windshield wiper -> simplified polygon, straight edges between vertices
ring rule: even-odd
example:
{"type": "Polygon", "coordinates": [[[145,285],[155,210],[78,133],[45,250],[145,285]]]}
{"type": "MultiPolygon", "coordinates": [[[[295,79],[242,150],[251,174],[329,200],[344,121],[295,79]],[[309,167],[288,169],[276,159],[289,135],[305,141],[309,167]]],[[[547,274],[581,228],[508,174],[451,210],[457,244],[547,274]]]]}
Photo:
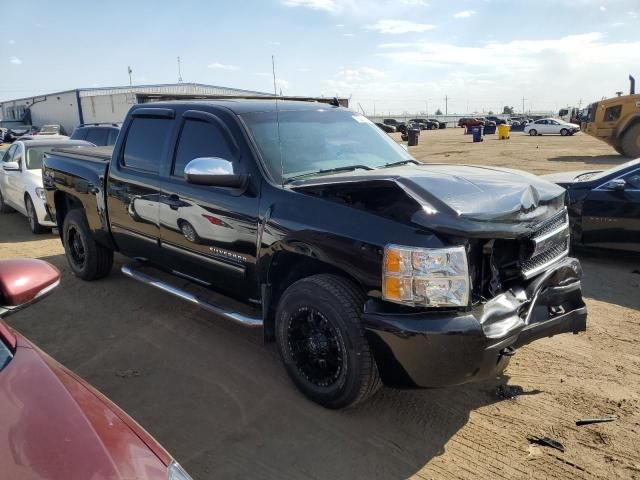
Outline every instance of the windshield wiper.
{"type": "Polygon", "coordinates": [[[285,182],[286,183],[305,177],[312,176],[320,174],[333,173],[344,171],[351,171],[359,169],[370,170],[374,170],[374,168],[370,166],[364,165],[351,165],[345,166],[332,168],[328,169],[324,169],[299,175],[287,178],[285,182]]]}
{"type": "Polygon", "coordinates": [[[417,161],[412,159],[405,159],[407,160],[403,160],[383,165],[381,168],[385,168],[402,165],[410,163],[418,164],[419,166],[420,162],[417,161]]]}

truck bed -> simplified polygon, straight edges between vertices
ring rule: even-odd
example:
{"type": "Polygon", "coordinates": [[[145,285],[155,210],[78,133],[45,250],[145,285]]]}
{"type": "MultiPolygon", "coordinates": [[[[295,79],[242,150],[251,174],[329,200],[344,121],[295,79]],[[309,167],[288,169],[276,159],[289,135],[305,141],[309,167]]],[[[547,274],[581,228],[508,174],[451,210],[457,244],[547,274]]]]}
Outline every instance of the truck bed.
{"type": "Polygon", "coordinates": [[[69,147],[65,148],[63,147],[51,149],[53,154],[62,154],[66,157],[82,160],[105,162],[109,162],[113,151],[113,146],[96,147],[88,146],[86,147],[77,147],[73,148],[69,147]]]}

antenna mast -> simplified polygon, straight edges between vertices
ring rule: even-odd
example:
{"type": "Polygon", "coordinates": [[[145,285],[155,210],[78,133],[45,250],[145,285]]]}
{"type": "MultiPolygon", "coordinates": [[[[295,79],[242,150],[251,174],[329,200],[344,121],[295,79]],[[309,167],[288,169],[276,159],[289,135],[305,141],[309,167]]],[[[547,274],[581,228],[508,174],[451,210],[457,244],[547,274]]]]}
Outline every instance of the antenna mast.
{"type": "Polygon", "coordinates": [[[285,180],[284,175],[284,171],[282,149],[281,138],[280,134],[279,113],[279,109],[277,91],[276,73],[275,66],[275,57],[276,56],[272,55],[272,64],[273,82],[275,102],[278,140],[279,151],[281,170],[281,178],[283,185],[285,180]]]}

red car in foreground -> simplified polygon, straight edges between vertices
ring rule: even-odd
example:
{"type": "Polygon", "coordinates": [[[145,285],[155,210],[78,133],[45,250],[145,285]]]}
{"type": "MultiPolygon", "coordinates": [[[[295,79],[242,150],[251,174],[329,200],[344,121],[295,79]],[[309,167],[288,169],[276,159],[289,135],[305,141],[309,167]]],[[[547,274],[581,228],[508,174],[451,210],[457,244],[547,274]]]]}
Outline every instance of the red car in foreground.
{"type": "MultiPolygon", "coordinates": [[[[191,480],[190,476],[176,463],[164,448],[127,414],[84,381],[54,360],[0,320],[0,477],[15,480],[37,479],[66,480],[96,479],[191,480]]],[[[0,317],[4,317],[38,300],[55,288],[59,282],[60,274],[56,268],[41,260],[0,260],[0,317]]]]}

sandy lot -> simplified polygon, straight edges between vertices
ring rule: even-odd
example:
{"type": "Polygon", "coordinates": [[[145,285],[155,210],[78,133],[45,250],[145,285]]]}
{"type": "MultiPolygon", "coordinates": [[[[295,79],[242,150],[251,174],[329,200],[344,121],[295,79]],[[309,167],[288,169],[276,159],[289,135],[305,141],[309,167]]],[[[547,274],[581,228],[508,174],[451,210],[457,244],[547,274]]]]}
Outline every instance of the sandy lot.
{"type": "MultiPolygon", "coordinates": [[[[299,396],[281,367],[275,347],[262,345],[260,335],[229,324],[176,299],[124,278],[117,268],[109,278],[90,284],[71,276],[58,238],[52,235],[32,236],[19,214],[0,215],[0,258],[37,257],[49,260],[64,271],[61,288],[40,303],[10,318],[8,322],[118,403],[164,444],[196,479],[257,478],[359,479],[446,478],[640,478],[640,257],[623,254],[579,252],[585,270],[584,291],[589,310],[588,332],[578,335],[566,335],[539,341],[520,349],[503,377],[487,383],[441,390],[400,391],[383,388],[370,402],[343,412],[326,411],[299,396]],[[528,443],[527,436],[548,436],[564,443],[566,453],[528,443]],[[575,427],[578,417],[617,415],[617,422],[590,426],[575,427]],[[504,392],[516,393],[515,398],[505,398],[504,392]]],[[[420,145],[411,151],[424,161],[488,164],[520,168],[537,173],[611,166],[622,161],[608,146],[580,133],[574,137],[530,137],[514,133],[510,142],[491,139],[476,145],[458,129],[423,132],[420,145]]],[[[116,268],[125,260],[117,256],[116,268]]]]}

